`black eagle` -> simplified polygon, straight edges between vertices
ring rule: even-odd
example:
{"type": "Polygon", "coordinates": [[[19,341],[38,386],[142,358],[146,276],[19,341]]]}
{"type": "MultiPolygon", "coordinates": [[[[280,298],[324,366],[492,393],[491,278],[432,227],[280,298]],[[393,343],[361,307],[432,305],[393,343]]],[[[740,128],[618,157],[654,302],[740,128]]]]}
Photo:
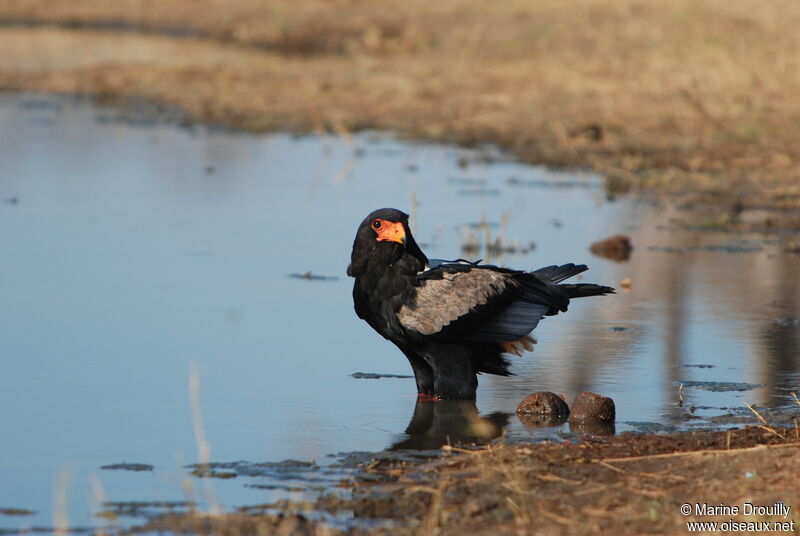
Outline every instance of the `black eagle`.
{"type": "Polygon", "coordinates": [[[567,264],[550,266],[529,272],[463,261],[429,260],[416,243],[408,227],[408,215],[396,209],[385,208],[374,211],[365,218],[358,228],[347,275],[355,278],[353,297],[356,313],[381,335],[395,344],[407,357],[413,369],[419,394],[442,398],[475,398],[478,372],[509,376],[509,362],[503,354],[519,354],[533,349],[534,339],[529,335],[543,317],[566,311],[571,298],[612,294],[614,288],[593,284],[565,284],[561,282],[588,269],[586,265],[567,264]]]}

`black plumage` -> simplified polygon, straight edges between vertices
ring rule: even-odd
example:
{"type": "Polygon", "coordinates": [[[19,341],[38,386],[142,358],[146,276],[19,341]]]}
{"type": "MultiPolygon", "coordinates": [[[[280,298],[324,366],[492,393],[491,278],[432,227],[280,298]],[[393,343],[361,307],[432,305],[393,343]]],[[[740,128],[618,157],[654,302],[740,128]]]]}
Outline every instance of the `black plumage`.
{"type": "Polygon", "coordinates": [[[533,348],[534,339],[529,335],[542,318],[566,311],[571,298],[612,294],[614,288],[593,284],[567,284],[563,281],[588,269],[585,265],[555,265],[528,272],[464,261],[429,260],[416,243],[408,227],[408,215],[398,210],[385,208],[374,211],[358,227],[347,275],[355,278],[353,296],[356,313],[385,338],[393,342],[407,357],[415,374],[418,393],[443,398],[475,398],[478,372],[509,376],[509,362],[503,354],[520,354],[533,348]]]}

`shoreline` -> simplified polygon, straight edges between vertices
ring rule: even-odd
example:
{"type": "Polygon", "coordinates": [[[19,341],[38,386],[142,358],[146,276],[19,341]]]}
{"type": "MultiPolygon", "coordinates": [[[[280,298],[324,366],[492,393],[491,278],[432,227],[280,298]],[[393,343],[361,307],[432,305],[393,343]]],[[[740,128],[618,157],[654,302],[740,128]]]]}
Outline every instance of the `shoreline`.
{"type": "Polygon", "coordinates": [[[800,462],[800,433],[793,427],[752,426],[724,431],[662,434],[623,434],[613,437],[588,437],[580,443],[497,444],[471,449],[445,447],[441,456],[414,463],[390,457],[360,460],[355,476],[341,485],[353,489],[349,497],[327,492],[312,502],[282,502],[240,508],[233,512],[212,514],[195,511],[157,515],[122,533],[129,534],[145,531],[231,535],[258,533],[299,535],[476,534],[635,534],[652,533],[683,534],[689,532],[687,523],[769,523],[773,530],[796,535],[800,529],[800,491],[795,484],[800,462]]]}
{"type": "Polygon", "coordinates": [[[667,195],[708,211],[703,222],[734,230],[799,231],[800,223],[800,127],[791,87],[800,87],[800,73],[788,74],[791,59],[774,55],[781,47],[800,46],[796,37],[778,31],[790,26],[795,6],[782,17],[773,17],[771,9],[747,10],[705,2],[643,7],[631,0],[617,0],[605,7],[595,0],[583,0],[578,7],[530,6],[520,1],[485,9],[473,3],[430,5],[414,0],[405,11],[376,5],[311,3],[303,8],[281,1],[267,7],[250,0],[238,0],[222,8],[207,0],[192,10],[126,1],[112,7],[88,0],[55,9],[42,0],[0,3],[0,35],[10,58],[0,66],[0,89],[77,95],[122,101],[133,99],[181,110],[190,121],[251,131],[330,132],[343,136],[366,129],[389,130],[403,137],[464,145],[493,144],[526,163],[555,167],[589,169],[604,175],[611,196],[634,192],[650,196],[667,195]],[[644,31],[678,31],[654,43],[644,31]],[[720,29],[709,28],[696,14],[719,18],[720,29]],[[670,17],[686,24],[676,28],[669,24],[670,17]],[[504,27],[504,36],[490,32],[493,27],[504,27]],[[564,21],[567,9],[576,20],[564,21]]]}

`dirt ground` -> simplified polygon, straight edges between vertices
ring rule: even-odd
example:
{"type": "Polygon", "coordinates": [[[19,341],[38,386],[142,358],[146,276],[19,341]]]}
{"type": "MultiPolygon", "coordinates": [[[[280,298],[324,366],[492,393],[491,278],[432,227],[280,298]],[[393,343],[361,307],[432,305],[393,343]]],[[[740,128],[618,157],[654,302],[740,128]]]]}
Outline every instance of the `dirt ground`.
{"type": "Polygon", "coordinates": [[[484,2],[462,0],[387,2],[356,0],[261,1],[257,0],[78,0],[54,3],[47,0],[0,0],[0,89],[44,91],[122,99],[134,97],[181,108],[190,119],[255,130],[330,131],[345,136],[356,129],[388,129],[412,137],[472,144],[485,142],[500,145],[527,162],[592,168],[606,175],[610,192],[638,190],[686,195],[689,202],[717,206],[710,223],[759,228],[800,228],[800,115],[796,97],[800,92],[800,4],[791,0],[722,2],[715,0],[659,2],[632,0],[523,1],[484,2]],[[777,212],[750,222],[746,211],[766,207],[777,212]]]}
{"type": "Polygon", "coordinates": [[[152,519],[135,531],[169,531],[206,534],[279,534],[283,535],[368,534],[436,534],[451,535],[504,534],[514,535],[537,534],[662,534],[715,533],[710,526],[691,531],[687,523],[699,522],[718,523],[716,531],[760,533],[766,528],[785,534],[800,534],[800,433],[797,428],[751,427],[728,431],[671,434],[625,434],[610,438],[593,438],[577,444],[534,444],[522,446],[495,446],[476,451],[453,449],[449,454],[421,465],[398,462],[375,461],[362,463],[363,472],[352,482],[352,499],[344,500],[328,494],[313,504],[284,505],[284,514],[268,515],[250,510],[229,514],[169,514],[152,519]],[[342,529],[309,521],[309,511],[336,513],[351,510],[357,523],[352,528],[342,529]],[[769,507],[754,514],[747,508],[769,507]]]}

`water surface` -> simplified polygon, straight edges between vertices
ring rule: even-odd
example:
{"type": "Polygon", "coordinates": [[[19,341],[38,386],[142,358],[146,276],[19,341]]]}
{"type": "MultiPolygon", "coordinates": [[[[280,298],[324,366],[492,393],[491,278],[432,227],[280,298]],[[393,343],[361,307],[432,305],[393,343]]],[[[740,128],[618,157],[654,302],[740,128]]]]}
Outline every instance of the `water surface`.
{"type": "MultiPolygon", "coordinates": [[[[480,414],[509,441],[569,436],[569,426],[527,427],[513,415],[518,402],[531,391],[546,390],[572,396],[587,389],[613,397],[617,407],[617,431],[695,426],[690,414],[710,416],[739,410],[745,403],[791,409],[800,372],[800,256],[784,252],[783,238],[688,231],[673,223],[682,213],[670,205],[630,199],[608,201],[600,178],[586,173],[558,172],[511,162],[490,151],[405,143],[386,135],[326,136],[253,135],[206,128],[117,121],[115,112],[73,100],[4,95],[0,101],[0,347],[3,371],[0,375],[0,508],[28,508],[37,514],[0,517],[0,529],[52,525],[65,517],[75,526],[106,524],[93,516],[102,501],[205,500],[210,490],[184,466],[200,461],[188,388],[192,367],[199,372],[201,417],[212,460],[229,463],[218,468],[241,476],[213,481],[214,500],[226,508],[265,502],[295,492],[275,471],[247,469],[248,464],[293,459],[325,465],[330,453],[401,448],[434,448],[457,437],[459,426],[480,414]],[[486,257],[460,248],[483,218],[519,250],[489,260],[525,269],[572,261],[591,265],[582,280],[615,286],[630,277],[632,289],[614,296],[575,301],[568,314],[546,319],[537,329],[536,352],[514,359],[514,378],[481,377],[477,405],[416,406],[414,381],[407,378],[356,379],[353,372],[410,375],[405,357],[353,314],[346,268],[356,227],[369,211],[390,205],[413,213],[417,239],[431,258],[486,257]],[[590,242],[621,231],[631,236],[635,248],[631,261],[619,263],[590,255],[590,242]],[[152,465],[153,470],[135,471],[100,469],[123,461],[152,465]],[[685,404],[677,405],[681,382],[685,404]],[[324,278],[289,277],[310,273],[324,278]]],[[[311,471],[320,486],[339,477],[311,471]]]]}

